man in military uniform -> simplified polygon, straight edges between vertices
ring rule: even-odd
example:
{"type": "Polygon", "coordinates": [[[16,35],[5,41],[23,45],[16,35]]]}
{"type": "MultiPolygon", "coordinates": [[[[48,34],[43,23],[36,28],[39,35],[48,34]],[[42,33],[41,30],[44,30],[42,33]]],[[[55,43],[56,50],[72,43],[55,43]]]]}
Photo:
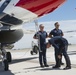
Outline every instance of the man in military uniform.
{"type": "Polygon", "coordinates": [[[64,38],[61,36],[57,36],[55,37],[54,37],[49,40],[48,39],[47,48],[48,48],[52,45],[55,49],[56,47],[57,53],[57,59],[58,59],[56,64],[55,67],[52,68],[58,68],[62,65],[60,63],[61,57],[62,52],[66,62],[66,68],[65,66],[64,70],[69,69],[71,69],[71,64],[70,59],[67,53],[68,43],[68,41],[64,38]]]}
{"type": "MultiPolygon", "coordinates": [[[[53,25],[55,25],[55,28],[52,30],[51,31],[49,34],[50,39],[51,38],[57,36],[63,36],[64,35],[61,29],[59,29],[59,23],[57,22],[53,25]]],[[[55,56],[56,66],[58,64],[57,61],[58,61],[57,57],[57,53],[58,53],[56,49],[57,48],[54,48],[55,52],[55,56]]],[[[64,64],[61,60],[61,65],[65,65],[64,64]]],[[[56,67],[55,65],[54,67],[56,67]]],[[[61,57],[62,57],[62,56],[61,55],[61,57]]],[[[61,59],[62,61],[62,58],[61,59]]]]}
{"type": "Polygon", "coordinates": [[[45,29],[44,28],[43,24],[40,24],[39,28],[41,29],[35,34],[33,38],[36,39],[38,39],[39,51],[39,62],[41,67],[48,67],[46,57],[46,39],[48,36],[47,32],[43,30],[45,29]]]}

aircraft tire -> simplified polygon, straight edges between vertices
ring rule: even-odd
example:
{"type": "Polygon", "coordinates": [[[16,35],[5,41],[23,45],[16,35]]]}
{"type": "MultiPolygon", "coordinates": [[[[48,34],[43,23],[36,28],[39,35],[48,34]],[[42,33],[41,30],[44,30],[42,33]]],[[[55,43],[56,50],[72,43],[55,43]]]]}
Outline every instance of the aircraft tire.
{"type": "Polygon", "coordinates": [[[6,56],[9,63],[10,62],[12,61],[11,53],[9,52],[8,51],[6,56]]]}
{"type": "Polygon", "coordinates": [[[29,52],[32,54],[30,55],[33,55],[33,51],[29,52]]]}
{"type": "Polygon", "coordinates": [[[4,62],[4,70],[7,71],[8,71],[9,67],[8,62],[7,60],[2,61],[4,62]]]}
{"type": "Polygon", "coordinates": [[[38,46],[35,45],[33,49],[33,51],[37,54],[39,49],[38,46]]]}

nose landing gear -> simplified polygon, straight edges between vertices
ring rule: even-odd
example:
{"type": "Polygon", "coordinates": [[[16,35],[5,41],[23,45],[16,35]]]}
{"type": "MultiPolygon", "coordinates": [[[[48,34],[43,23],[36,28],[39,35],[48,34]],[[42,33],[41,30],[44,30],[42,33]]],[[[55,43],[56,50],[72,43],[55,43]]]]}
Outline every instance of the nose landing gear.
{"type": "Polygon", "coordinates": [[[11,53],[10,52],[6,52],[5,48],[3,47],[5,46],[1,46],[0,57],[0,58],[2,61],[2,66],[3,66],[5,71],[8,71],[9,69],[9,62],[11,62],[12,58],[11,57],[11,53]]]}

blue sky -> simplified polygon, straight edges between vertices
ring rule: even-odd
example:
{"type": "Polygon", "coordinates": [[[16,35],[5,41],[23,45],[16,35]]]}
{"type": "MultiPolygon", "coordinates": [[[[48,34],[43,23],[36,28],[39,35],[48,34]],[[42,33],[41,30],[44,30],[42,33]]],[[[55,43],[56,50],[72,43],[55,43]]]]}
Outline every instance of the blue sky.
{"type": "Polygon", "coordinates": [[[38,19],[39,22],[46,21],[55,21],[68,20],[76,20],[76,8],[75,10],[76,6],[76,0],[67,0],[66,2],[54,11],[51,13],[42,17],[38,19]]]}

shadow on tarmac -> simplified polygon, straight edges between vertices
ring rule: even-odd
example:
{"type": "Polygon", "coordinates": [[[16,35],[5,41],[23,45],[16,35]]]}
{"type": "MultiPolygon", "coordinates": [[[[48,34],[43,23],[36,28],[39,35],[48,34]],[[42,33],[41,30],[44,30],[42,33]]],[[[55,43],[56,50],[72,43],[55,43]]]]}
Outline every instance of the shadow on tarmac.
{"type": "Polygon", "coordinates": [[[0,70],[0,75],[16,75],[14,74],[9,70],[7,71],[4,71],[1,67],[0,70]]]}
{"type": "Polygon", "coordinates": [[[25,58],[17,59],[13,59],[11,63],[9,64],[21,63],[19,62],[27,61],[38,58],[39,57],[28,57],[30,58],[25,58]]]}
{"type": "MultiPolygon", "coordinates": [[[[24,68],[24,70],[29,69],[33,69],[42,68],[39,66],[34,67],[24,68]]],[[[50,64],[52,65],[48,65],[50,66],[54,66],[56,64],[50,64]]]]}
{"type": "MultiPolygon", "coordinates": [[[[11,61],[13,62],[9,63],[9,65],[12,64],[19,63],[20,62],[27,61],[38,58],[39,57],[29,57],[31,58],[27,58],[15,59],[11,61]]],[[[4,71],[4,66],[3,68],[2,64],[0,60],[0,75],[16,75],[14,74],[9,70],[8,71],[4,71]]]]}

